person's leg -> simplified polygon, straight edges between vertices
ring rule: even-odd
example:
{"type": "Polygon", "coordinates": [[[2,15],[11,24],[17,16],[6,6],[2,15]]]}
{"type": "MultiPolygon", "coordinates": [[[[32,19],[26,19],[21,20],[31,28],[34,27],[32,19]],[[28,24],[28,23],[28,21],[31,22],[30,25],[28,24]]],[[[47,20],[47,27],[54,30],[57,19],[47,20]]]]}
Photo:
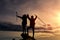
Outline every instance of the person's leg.
{"type": "Polygon", "coordinates": [[[24,24],[22,25],[23,29],[23,33],[26,34],[26,24],[24,24]]]}
{"type": "Polygon", "coordinates": [[[25,30],[23,26],[23,33],[25,33],[24,30],[25,30]]]}
{"type": "Polygon", "coordinates": [[[27,27],[27,36],[29,34],[28,31],[29,31],[29,27],[27,27]]]}
{"type": "Polygon", "coordinates": [[[26,25],[24,25],[24,32],[26,35],[26,25]]]}
{"type": "Polygon", "coordinates": [[[24,35],[25,33],[25,25],[23,23],[22,27],[23,29],[22,28],[24,35]]]}
{"type": "Polygon", "coordinates": [[[33,35],[33,39],[34,37],[34,27],[32,27],[33,35]]]}
{"type": "Polygon", "coordinates": [[[32,27],[28,27],[27,29],[27,33],[29,36],[29,29],[32,27]]]}
{"type": "Polygon", "coordinates": [[[33,29],[33,39],[34,37],[34,27],[33,29]]]}
{"type": "Polygon", "coordinates": [[[24,34],[24,28],[22,29],[23,31],[24,34]]]}

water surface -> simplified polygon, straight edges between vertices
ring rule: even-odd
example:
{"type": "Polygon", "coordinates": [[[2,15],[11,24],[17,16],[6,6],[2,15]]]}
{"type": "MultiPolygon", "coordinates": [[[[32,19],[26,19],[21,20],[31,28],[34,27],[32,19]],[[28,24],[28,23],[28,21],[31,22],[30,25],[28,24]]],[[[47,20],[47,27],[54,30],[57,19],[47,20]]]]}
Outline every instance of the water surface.
{"type": "MultiPolygon", "coordinates": [[[[0,40],[12,40],[14,38],[17,40],[22,39],[21,34],[23,32],[17,32],[13,31],[15,32],[11,31],[0,31],[0,40]]],[[[60,32],[56,33],[44,33],[38,32],[40,33],[35,33],[35,39],[38,40],[60,40],[60,32]]],[[[31,36],[32,36],[32,33],[28,34],[31,36]]]]}

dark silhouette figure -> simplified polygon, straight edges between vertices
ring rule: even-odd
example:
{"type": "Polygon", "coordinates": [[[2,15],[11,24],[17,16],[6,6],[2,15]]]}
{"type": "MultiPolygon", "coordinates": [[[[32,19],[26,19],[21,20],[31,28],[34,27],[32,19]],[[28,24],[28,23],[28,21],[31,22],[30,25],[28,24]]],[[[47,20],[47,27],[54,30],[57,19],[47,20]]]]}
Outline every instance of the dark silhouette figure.
{"type": "Polygon", "coordinates": [[[27,28],[27,35],[28,33],[29,35],[28,30],[31,28],[33,32],[33,39],[34,37],[34,33],[35,21],[37,17],[37,15],[34,19],[34,15],[33,17],[32,15],[30,19],[29,15],[27,15],[27,17],[30,21],[30,27],[27,28]]]}
{"type": "Polygon", "coordinates": [[[11,40],[16,40],[14,38],[11,40]]]}
{"type": "Polygon", "coordinates": [[[35,39],[27,34],[23,34],[23,32],[21,35],[23,39],[21,40],[35,40],[35,39]]]}
{"type": "Polygon", "coordinates": [[[22,23],[23,33],[25,34],[26,33],[26,29],[27,21],[27,17],[25,13],[22,17],[17,15],[16,14],[17,17],[22,19],[22,23]]]}

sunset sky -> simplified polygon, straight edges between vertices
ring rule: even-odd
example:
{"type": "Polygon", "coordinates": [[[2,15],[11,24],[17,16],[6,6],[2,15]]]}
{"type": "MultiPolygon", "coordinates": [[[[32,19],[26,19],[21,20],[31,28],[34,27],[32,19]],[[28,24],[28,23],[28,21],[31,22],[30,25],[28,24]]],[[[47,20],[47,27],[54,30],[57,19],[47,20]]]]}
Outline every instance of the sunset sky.
{"type": "MultiPolygon", "coordinates": [[[[24,14],[29,14],[31,17],[31,15],[35,15],[35,14],[39,17],[47,24],[51,24],[53,26],[60,26],[60,0],[0,0],[0,21],[3,22],[10,22],[14,24],[17,24],[15,23],[20,24],[21,23],[21,19],[17,18],[17,22],[16,19],[16,10],[18,13],[18,15],[22,16],[24,14]]],[[[43,25],[39,19],[37,19],[36,22],[36,26],[40,26],[42,24],[43,25]],[[41,23],[41,24],[40,25],[40,23],[41,23]]]]}

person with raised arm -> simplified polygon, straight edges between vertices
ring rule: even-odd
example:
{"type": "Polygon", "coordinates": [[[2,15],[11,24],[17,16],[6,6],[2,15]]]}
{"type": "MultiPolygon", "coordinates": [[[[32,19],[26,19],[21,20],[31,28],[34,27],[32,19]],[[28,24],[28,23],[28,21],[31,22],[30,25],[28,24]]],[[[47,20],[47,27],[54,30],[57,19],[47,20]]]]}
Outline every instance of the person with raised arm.
{"type": "Polygon", "coordinates": [[[27,28],[27,34],[29,34],[28,30],[31,28],[33,32],[33,39],[34,37],[34,33],[35,21],[37,19],[37,15],[34,19],[34,16],[31,16],[31,19],[28,14],[27,17],[30,21],[30,27],[27,28]]]}
{"type": "MultiPolygon", "coordinates": [[[[26,29],[27,21],[27,17],[25,13],[22,17],[17,15],[16,14],[17,17],[22,19],[22,22],[23,34],[26,34],[26,29]]],[[[16,11],[16,13],[17,13],[17,12],[16,11]]]]}

